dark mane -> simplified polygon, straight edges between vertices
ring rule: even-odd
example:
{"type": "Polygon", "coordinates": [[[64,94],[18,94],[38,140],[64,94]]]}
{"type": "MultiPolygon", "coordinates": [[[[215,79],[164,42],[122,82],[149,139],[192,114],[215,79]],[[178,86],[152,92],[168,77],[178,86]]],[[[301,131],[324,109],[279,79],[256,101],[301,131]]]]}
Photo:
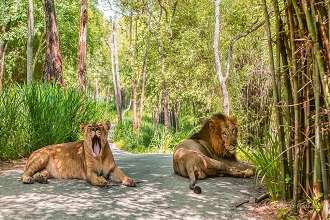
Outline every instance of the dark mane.
{"type": "Polygon", "coordinates": [[[190,139],[198,140],[199,139],[208,140],[209,138],[209,122],[211,119],[226,120],[226,116],[224,114],[220,113],[217,113],[213,115],[208,119],[204,123],[201,129],[196,133],[191,136],[190,139]]]}

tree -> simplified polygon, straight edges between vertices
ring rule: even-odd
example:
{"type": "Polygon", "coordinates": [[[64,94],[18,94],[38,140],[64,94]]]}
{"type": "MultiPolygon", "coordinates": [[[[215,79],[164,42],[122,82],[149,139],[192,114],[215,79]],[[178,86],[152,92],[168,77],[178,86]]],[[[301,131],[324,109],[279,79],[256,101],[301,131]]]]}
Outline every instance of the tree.
{"type": "Polygon", "coordinates": [[[122,122],[122,117],[123,113],[122,108],[122,98],[120,80],[119,70],[118,53],[117,24],[117,23],[116,19],[112,19],[112,32],[111,36],[109,40],[110,49],[111,53],[112,73],[114,90],[115,94],[115,98],[117,114],[118,122],[122,122]]]}
{"type": "Polygon", "coordinates": [[[33,45],[34,29],[34,25],[33,6],[33,0],[28,0],[28,31],[27,50],[27,83],[29,86],[32,82],[33,78],[33,45]]]}
{"type": "Polygon", "coordinates": [[[87,87],[87,83],[86,74],[87,76],[86,69],[86,65],[87,45],[87,31],[88,13],[87,0],[81,0],[80,3],[80,25],[78,52],[78,71],[77,75],[78,81],[78,86],[82,91],[86,91],[87,87]]]}
{"type": "Polygon", "coordinates": [[[60,49],[59,38],[56,21],[56,16],[55,9],[54,0],[44,0],[45,17],[46,23],[46,50],[44,68],[44,80],[53,82],[58,84],[63,85],[64,81],[63,79],[62,60],[60,49]]]}
{"type": "Polygon", "coordinates": [[[221,64],[221,59],[219,51],[219,47],[220,27],[220,21],[221,17],[220,12],[220,0],[215,0],[214,3],[215,9],[214,19],[215,17],[214,30],[214,36],[213,45],[215,61],[215,67],[216,73],[220,86],[223,97],[223,107],[224,113],[225,115],[229,115],[229,97],[227,88],[226,83],[227,80],[229,75],[229,71],[224,75],[223,76],[221,64]]]}

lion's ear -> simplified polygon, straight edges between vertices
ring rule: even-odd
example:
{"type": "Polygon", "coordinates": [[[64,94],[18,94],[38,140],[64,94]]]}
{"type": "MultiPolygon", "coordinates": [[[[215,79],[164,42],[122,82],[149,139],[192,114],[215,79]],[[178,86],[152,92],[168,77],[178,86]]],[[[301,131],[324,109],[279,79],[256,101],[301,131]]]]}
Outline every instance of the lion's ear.
{"type": "Polygon", "coordinates": [[[230,121],[234,124],[237,125],[238,123],[238,121],[236,117],[230,117],[230,121]]]}
{"type": "Polygon", "coordinates": [[[111,123],[109,121],[105,121],[107,122],[103,123],[103,125],[106,130],[110,130],[111,126],[111,123]]]}
{"type": "Polygon", "coordinates": [[[83,132],[85,130],[86,124],[80,124],[80,131],[83,132]]]}
{"type": "Polygon", "coordinates": [[[209,127],[210,128],[214,130],[216,127],[216,123],[214,119],[210,118],[207,122],[209,127]]]}

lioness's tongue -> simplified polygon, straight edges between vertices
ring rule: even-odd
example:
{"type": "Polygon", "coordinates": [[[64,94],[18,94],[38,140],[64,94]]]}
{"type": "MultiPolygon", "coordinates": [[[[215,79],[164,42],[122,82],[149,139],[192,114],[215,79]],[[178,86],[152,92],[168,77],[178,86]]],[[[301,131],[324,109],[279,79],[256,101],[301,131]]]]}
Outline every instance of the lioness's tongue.
{"type": "Polygon", "coordinates": [[[94,153],[96,156],[99,155],[100,151],[100,148],[99,141],[96,141],[93,146],[93,149],[94,153]]]}

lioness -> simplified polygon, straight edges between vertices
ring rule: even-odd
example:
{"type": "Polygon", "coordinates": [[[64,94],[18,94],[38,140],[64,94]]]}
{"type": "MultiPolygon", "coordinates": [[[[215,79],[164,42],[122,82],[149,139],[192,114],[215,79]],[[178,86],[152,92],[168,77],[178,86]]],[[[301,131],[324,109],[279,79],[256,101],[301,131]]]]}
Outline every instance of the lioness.
{"type": "Polygon", "coordinates": [[[226,116],[220,113],[214,115],[206,121],[200,131],[193,135],[188,139],[184,140],[175,147],[173,158],[173,166],[175,173],[184,177],[189,177],[190,181],[190,189],[194,190],[195,193],[201,193],[201,189],[199,186],[195,186],[197,179],[203,179],[209,176],[222,176],[226,175],[238,177],[250,177],[254,175],[254,170],[253,166],[237,161],[235,153],[236,152],[237,138],[237,133],[238,131],[235,119],[226,116]]]}
{"type": "Polygon", "coordinates": [[[111,174],[111,180],[122,184],[126,186],[135,186],[135,182],[124,174],[122,170],[116,165],[107,138],[111,124],[109,122],[104,123],[81,125],[80,128],[84,135],[84,140],[82,141],[59,144],[52,145],[44,147],[32,153],[27,162],[22,178],[22,182],[30,184],[35,182],[46,183],[48,178],[71,179],[79,179],[86,180],[91,184],[97,186],[104,186],[108,185],[108,180],[111,174]]]}

